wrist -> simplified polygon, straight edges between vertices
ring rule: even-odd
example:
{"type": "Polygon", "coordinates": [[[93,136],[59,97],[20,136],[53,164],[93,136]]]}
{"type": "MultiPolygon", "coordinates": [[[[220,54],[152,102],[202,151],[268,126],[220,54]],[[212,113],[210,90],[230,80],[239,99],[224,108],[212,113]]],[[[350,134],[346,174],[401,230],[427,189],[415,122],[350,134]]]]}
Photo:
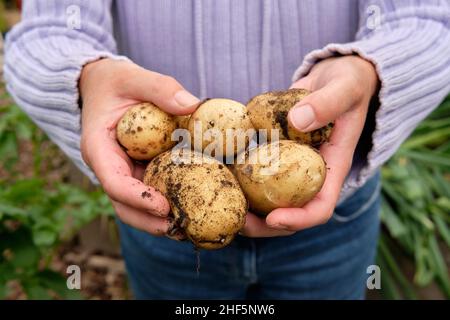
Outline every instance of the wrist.
{"type": "Polygon", "coordinates": [[[370,98],[374,96],[377,93],[379,85],[379,79],[378,74],[374,65],[369,61],[362,58],[358,56],[355,56],[356,62],[359,67],[361,71],[363,76],[362,79],[364,79],[364,85],[366,86],[369,97],[370,98]]]}
{"type": "Polygon", "coordinates": [[[90,62],[84,65],[81,71],[79,82],[79,86],[80,96],[82,98],[84,97],[86,92],[89,85],[92,81],[90,79],[96,74],[97,74],[99,69],[104,65],[109,63],[111,59],[107,58],[100,58],[100,59],[90,62]]]}

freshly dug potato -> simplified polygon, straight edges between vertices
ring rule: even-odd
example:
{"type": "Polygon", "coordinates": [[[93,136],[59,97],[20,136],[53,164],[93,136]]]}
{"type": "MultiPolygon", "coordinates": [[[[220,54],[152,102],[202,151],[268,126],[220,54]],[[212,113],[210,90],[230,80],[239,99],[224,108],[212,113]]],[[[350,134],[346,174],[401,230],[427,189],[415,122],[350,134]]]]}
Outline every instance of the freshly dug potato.
{"type": "Polygon", "coordinates": [[[262,145],[248,151],[241,163],[235,165],[236,176],[249,202],[252,211],[259,214],[267,214],[276,208],[291,207],[301,207],[313,198],[320,190],[324,182],[326,174],[326,165],[321,155],[313,147],[290,140],[279,140],[281,141],[262,145]],[[271,161],[263,161],[269,159],[271,161]]]}
{"type": "Polygon", "coordinates": [[[332,129],[334,125],[333,123],[330,123],[325,126],[321,128],[306,133],[300,132],[293,128],[290,124],[288,125],[289,129],[288,133],[289,139],[294,140],[298,142],[312,146],[315,148],[319,148],[322,144],[328,141],[331,135],[332,129]]]}
{"type": "Polygon", "coordinates": [[[128,155],[132,158],[138,160],[149,160],[161,153],[171,148],[176,143],[171,138],[171,134],[178,127],[173,116],[168,114],[161,110],[156,105],[147,102],[138,104],[129,108],[119,121],[117,127],[117,138],[120,143],[125,149],[128,155]]]}
{"type": "Polygon", "coordinates": [[[253,129],[246,107],[241,103],[228,99],[218,99],[208,99],[203,102],[192,115],[189,121],[188,128],[190,132],[194,148],[198,151],[204,151],[211,156],[219,158],[233,156],[245,149],[248,144],[250,137],[244,134],[245,130],[253,129]],[[235,130],[240,129],[244,131],[233,135],[227,135],[227,129],[235,130]],[[217,135],[207,136],[206,131],[217,133],[217,135]],[[219,146],[219,149],[213,150],[215,145],[219,146]],[[243,139],[240,144],[238,137],[243,139]],[[198,139],[197,143],[194,141],[198,139]]]}
{"type": "Polygon", "coordinates": [[[247,107],[253,126],[257,129],[267,129],[267,141],[271,140],[271,130],[275,129],[279,129],[279,139],[289,139],[310,145],[317,148],[329,139],[333,125],[332,123],[322,128],[306,133],[300,132],[290,125],[287,118],[288,113],[291,108],[310,93],[307,89],[290,89],[285,91],[278,91],[268,92],[254,97],[248,102],[247,107]]]}
{"type": "Polygon", "coordinates": [[[177,125],[177,128],[186,129],[188,129],[189,119],[190,121],[190,115],[186,115],[182,116],[175,116],[175,121],[177,125]]]}
{"type": "Polygon", "coordinates": [[[168,151],[153,159],[146,168],[144,179],[145,184],[153,186],[167,197],[174,217],[175,227],[169,234],[176,232],[184,232],[187,237],[197,248],[212,249],[219,249],[230,243],[238,231],[244,226],[247,209],[247,202],[237,180],[226,166],[215,159],[209,157],[205,157],[200,153],[188,150],[184,150],[188,155],[190,159],[176,158],[177,152],[168,151]]]}

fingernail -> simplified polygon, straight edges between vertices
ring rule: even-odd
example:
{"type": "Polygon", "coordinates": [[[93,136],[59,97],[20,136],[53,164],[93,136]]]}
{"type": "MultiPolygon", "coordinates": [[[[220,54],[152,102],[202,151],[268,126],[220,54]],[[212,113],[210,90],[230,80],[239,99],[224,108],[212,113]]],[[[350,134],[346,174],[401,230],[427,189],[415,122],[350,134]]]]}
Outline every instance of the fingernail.
{"type": "Polygon", "coordinates": [[[186,108],[191,106],[199,102],[200,100],[187,91],[183,90],[181,90],[176,93],[174,97],[175,101],[181,106],[186,108]]]}
{"type": "Polygon", "coordinates": [[[164,218],[168,215],[163,212],[157,211],[153,213],[155,214],[155,215],[159,217],[164,218]]]}
{"type": "Polygon", "coordinates": [[[288,115],[289,121],[296,129],[300,131],[304,130],[312,124],[315,120],[315,116],[313,108],[309,105],[305,105],[299,106],[294,106],[290,111],[288,115]]]}
{"type": "Polygon", "coordinates": [[[160,217],[165,217],[168,215],[163,211],[155,209],[150,209],[148,210],[147,211],[147,212],[153,215],[160,217]]]}
{"type": "Polygon", "coordinates": [[[280,224],[275,224],[273,225],[269,225],[269,227],[275,229],[280,230],[284,230],[288,231],[288,227],[284,225],[280,224]]]}

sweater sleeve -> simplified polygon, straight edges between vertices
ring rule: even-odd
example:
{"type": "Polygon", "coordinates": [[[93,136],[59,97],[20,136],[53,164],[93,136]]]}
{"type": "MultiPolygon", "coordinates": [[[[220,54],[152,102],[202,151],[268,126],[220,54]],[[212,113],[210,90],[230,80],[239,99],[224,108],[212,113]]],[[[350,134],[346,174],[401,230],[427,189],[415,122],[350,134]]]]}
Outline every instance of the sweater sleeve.
{"type": "Polygon", "coordinates": [[[411,0],[365,0],[360,2],[360,25],[354,42],[342,44],[332,43],[321,49],[313,51],[306,56],[302,64],[294,73],[293,82],[306,75],[315,63],[332,56],[356,54],[373,63],[376,68],[381,84],[378,99],[378,104],[373,115],[374,127],[360,144],[371,145],[370,150],[358,155],[356,149],[354,164],[342,190],[341,199],[365,183],[370,176],[394,154],[401,144],[427,115],[440,104],[450,90],[450,2],[446,0],[415,1],[411,0]]]}
{"type": "Polygon", "coordinates": [[[38,126],[44,130],[52,141],[57,144],[82,172],[86,174],[93,182],[98,183],[95,176],[82,159],[80,150],[81,122],[79,103],[78,81],[83,66],[87,63],[105,57],[116,59],[127,59],[115,54],[116,46],[112,34],[111,0],[90,1],[76,0],[49,0],[47,1],[24,1],[22,21],[6,35],[4,73],[8,90],[16,102],[31,118],[38,126]]]}

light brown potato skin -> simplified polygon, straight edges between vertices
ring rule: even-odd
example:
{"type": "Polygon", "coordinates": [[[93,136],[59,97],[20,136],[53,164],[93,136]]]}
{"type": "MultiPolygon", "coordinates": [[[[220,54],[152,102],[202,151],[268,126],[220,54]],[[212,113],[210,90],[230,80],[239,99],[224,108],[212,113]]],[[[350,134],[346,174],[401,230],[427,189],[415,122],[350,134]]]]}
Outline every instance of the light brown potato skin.
{"type": "Polygon", "coordinates": [[[117,127],[117,138],[120,143],[125,149],[128,155],[135,160],[149,160],[161,153],[171,148],[176,142],[171,140],[172,132],[178,127],[173,116],[168,114],[160,109],[154,104],[146,102],[135,105],[129,108],[119,121],[117,127]]]}
{"type": "Polygon", "coordinates": [[[171,159],[171,151],[167,151],[151,161],[146,169],[144,177],[144,183],[154,187],[167,197],[174,217],[178,232],[183,230],[187,237],[197,248],[210,249],[219,249],[229,244],[240,229],[244,226],[247,209],[247,202],[237,180],[226,166],[215,159],[209,157],[202,160],[202,154],[186,150],[198,163],[184,162],[180,164],[174,163],[171,159]]]}
{"type": "Polygon", "coordinates": [[[253,126],[248,114],[246,107],[240,103],[230,99],[225,99],[217,98],[215,99],[208,99],[203,102],[192,115],[189,121],[188,126],[192,140],[192,144],[195,148],[194,141],[196,134],[194,130],[195,122],[200,122],[202,126],[202,134],[203,138],[201,142],[201,147],[203,151],[209,144],[213,142],[213,139],[207,139],[203,136],[208,129],[216,129],[221,132],[223,150],[222,154],[211,154],[216,158],[233,156],[245,149],[248,144],[249,139],[245,139],[245,144],[239,147],[236,139],[229,141],[231,139],[226,139],[226,129],[240,129],[244,130],[253,129],[253,126]],[[226,147],[229,142],[233,146],[231,154],[227,151],[226,147]]]}
{"type": "Polygon", "coordinates": [[[188,129],[189,119],[190,121],[190,115],[186,115],[182,116],[175,116],[175,121],[177,125],[177,128],[186,129],[188,129]]]}
{"type": "Polygon", "coordinates": [[[278,129],[280,140],[285,139],[293,140],[310,145],[317,148],[329,139],[333,125],[331,124],[313,131],[306,133],[300,132],[290,125],[287,118],[288,113],[291,108],[310,93],[307,89],[291,89],[284,91],[277,91],[269,92],[256,96],[249,101],[247,105],[248,112],[253,125],[257,129],[267,129],[267,137],[269,142],[271,138],[271,130],[278,129]]]}
{"type": "Polygon", "coordinates": [[[289,140],[279,140],[279,155],[272,164],[278,163],[278,170],[274,171],[272,175],[264,175],[263,173],[270,165],[255,160],[265,154],[269,148],[273,146],[276,142],[259,146],[249,151],[246,155],[244,163],[235,165],[235,171],[239,182],[249,202],[251,211],[264,215],[269,213],[276,208],[301,207],[311,200],[321,189],[326,176],[326,165],[321,155],[312,147],[289,140]]]}

